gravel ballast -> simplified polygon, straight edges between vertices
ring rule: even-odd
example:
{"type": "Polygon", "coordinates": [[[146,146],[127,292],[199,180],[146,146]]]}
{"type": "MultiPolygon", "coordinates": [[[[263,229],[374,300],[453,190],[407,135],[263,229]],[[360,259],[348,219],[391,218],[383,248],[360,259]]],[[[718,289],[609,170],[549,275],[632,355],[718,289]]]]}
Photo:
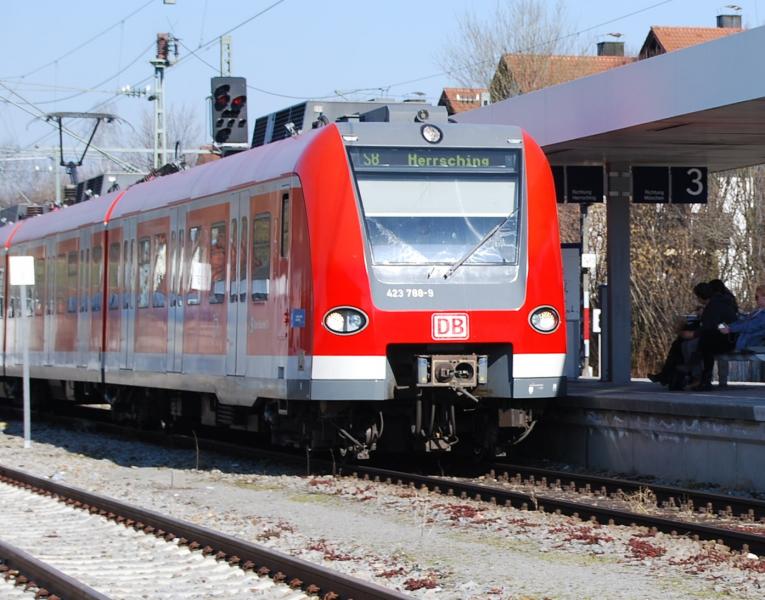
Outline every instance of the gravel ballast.
{"type": "Polygon", "coordinates": [[[488,599],[682,598],[759,599],[765,596],[765,561],[753,555],[742,556],[715,545],[629,527],[601,526],[562,516],[518,510],[391,485],[335,477],[307,477],[280,464],[228,458],[203,451],[199,468],[195,451],[169,449],[92,433],[35,424],[32,449],[24,449],[18,421],[0,425],[0,463],[213,528],[419,597],[467,600],[488,599]]]}

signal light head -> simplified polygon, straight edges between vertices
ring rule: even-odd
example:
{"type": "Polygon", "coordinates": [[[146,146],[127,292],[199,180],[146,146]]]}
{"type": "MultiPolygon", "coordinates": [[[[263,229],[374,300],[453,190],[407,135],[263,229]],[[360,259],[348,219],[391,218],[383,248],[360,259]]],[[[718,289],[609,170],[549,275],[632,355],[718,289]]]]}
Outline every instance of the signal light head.
{"type": "Polygon", "coordinates": [[[235,110],[240,109],[246,102],[246,96],[241,95],[234,98],[231,102],[231,108],[235,110]]]}

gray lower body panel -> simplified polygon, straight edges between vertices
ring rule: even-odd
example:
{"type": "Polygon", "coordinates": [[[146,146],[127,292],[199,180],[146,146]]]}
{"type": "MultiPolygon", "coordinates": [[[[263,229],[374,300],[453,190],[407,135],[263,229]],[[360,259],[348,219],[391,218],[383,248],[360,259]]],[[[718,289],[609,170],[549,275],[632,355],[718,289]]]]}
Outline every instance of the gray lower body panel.
{"type": "Polygon", "coordinates": [[[391,384],[385,380],[312,380],[311,385],[311,391],[310,396],[312,400],[343,400],[372,401],[385,400],[392,397],[391,384]]]}
{"type": "Polygon", "coordinates": [[[552,377],[550,378],[518,378],[513,381],[513,398],[520,399],[552,398],[565,395],[566,387],[566,377],[552,377]]]}

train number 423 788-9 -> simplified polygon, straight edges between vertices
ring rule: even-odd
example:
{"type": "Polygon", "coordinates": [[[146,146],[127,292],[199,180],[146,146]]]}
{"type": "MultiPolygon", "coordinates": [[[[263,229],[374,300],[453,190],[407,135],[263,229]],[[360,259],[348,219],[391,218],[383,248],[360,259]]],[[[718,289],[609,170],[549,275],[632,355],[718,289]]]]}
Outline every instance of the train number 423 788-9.
{"type": "Polygon", "coordinates": [[[434,291],[431,287],[426,289],[420,288],[389,288],[386,293],[386,296],[392,298],[434,298],[434,291]]]}

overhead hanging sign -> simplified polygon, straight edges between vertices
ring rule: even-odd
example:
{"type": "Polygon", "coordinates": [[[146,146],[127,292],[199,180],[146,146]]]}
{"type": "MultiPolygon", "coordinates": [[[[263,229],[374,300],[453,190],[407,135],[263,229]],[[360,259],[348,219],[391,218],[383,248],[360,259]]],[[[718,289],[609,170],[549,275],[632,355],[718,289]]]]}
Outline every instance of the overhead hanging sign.
{"type": "Polygon", "coordinates": [[[677,204],[700,203],[706,203],[708,198],[708,171],[706,167],[635,166],[632,170],[632,191],[633,201],[637,203],[672,203],[677,204]]]}
{"type": "Polygon", "coordinates": [[[556,198],[559,203],[563,202],[583,204],[602,203],[604,198],[604,170],[602,165],[596,166],[552,166],[553,175],[556,189],[556,198]]]}

